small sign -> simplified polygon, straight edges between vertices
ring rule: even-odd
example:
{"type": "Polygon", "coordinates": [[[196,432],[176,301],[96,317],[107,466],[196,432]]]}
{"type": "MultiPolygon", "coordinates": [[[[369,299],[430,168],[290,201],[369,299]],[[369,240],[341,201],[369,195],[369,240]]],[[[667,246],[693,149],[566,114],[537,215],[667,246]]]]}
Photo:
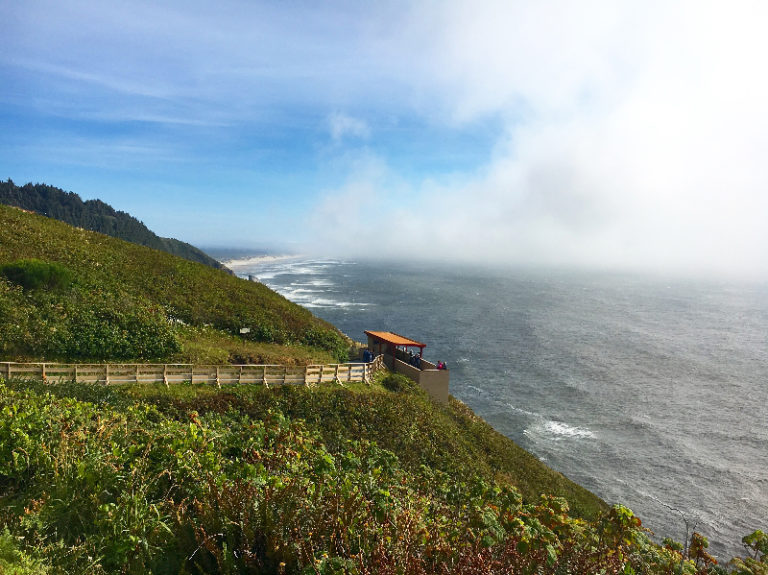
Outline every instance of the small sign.
{"type": "Polygon", "coordinates": [[[239,329],[240,334],[246,334],[250,333],[251,329],[252,328],[246,327],[244,327],[239,329]]]}

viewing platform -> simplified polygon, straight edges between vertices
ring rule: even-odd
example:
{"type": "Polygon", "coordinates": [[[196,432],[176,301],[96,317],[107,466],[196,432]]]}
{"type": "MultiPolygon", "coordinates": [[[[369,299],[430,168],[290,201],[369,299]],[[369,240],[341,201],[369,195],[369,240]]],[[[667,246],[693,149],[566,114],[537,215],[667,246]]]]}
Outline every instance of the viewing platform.
{"type": "Polygon", "coordinates": [[[427,345],[392,332],[372,331],[364,331],[368,337],[367,348],[364,352],[364,361],[372,359],[381,355],[386,366],[393,372],[402,374],[413,380],[433,398],[440,403],[447,404],[449,393],[449,370],[445,368],[438,368],[438,364],[433,363],[423,358],[423,350],[427,345]],[[365,352],[372,355],[366,357],[365,352]],[[414,353],[414,349],[419,351],[414,353]]]}

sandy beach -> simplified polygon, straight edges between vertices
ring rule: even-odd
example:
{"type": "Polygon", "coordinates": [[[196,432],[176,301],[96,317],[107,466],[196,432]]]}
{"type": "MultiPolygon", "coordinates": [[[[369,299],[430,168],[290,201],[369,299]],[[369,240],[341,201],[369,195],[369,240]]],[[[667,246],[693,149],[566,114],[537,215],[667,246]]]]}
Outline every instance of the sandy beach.
{"type": "Polygon", "coordinates": [[[299,255],[259,255],[250,257],[228,260],[221,263],[233,271],[238,271],[238,269],[266,263],[273,263],[273,262],[299,258],[299,255]]]}

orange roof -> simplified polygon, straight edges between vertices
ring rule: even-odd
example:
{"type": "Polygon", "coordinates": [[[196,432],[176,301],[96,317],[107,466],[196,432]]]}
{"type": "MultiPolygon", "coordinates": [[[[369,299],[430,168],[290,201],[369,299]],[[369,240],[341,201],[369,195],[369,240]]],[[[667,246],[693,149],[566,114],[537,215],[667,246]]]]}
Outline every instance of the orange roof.
{"type": "Polygon", "coordinates": [[[410,346],[423,348],[427,345],[391,332],[365,331],[366,334],[372,337],[397,346],[410,346]]]}

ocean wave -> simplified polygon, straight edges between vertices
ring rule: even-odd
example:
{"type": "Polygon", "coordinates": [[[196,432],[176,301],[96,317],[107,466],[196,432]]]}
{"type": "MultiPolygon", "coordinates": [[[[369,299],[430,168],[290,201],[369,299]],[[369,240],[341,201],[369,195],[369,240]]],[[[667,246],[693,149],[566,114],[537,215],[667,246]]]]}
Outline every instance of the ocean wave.
{"type": "Polygon", "coordinates": [[[284,275],[288,274],[295,275],[316,275],[322,273],[323,270],[319,267],[314,267],[305,263],[305,262],[294,264],[289,264],[277,272],[280,275],[284,275]]]}
{"type": "Polygon", "coordinates": [[[345,265],[351,263],[340,260],[332,259],[310,259],[303,262],[307,264],[321,265],[325,267],[336,265],[345,265]]]}
{"type": "MultiPolygon", "coordinates": [[[[327,272],[328,268],[342,264],[336,260],[315,260],[307,259],[301,256],[289,255],[282,256],[258,256],[228,261],[224,263],[242,277],[249,275],[255,275],[262,281],[286,275],[310,276],[316,276],[327,272]]],[[[328,284],[329,280],[323,279],[322,285],[328,284]]]]}
{"type": "Polygon", "coordinates": [[[297,259],[301,257],[296,255],[289,255],[261,255],[243,258],[229,260],[222,262],[222,263],[234,271],[240,268],[246,268],[268,264],[272,264],[278,262],[297,259]]]}
{"type": "Polygon", "coordinates": [[[509,403],[503,404],[509,409],[514,412],[536,418],[540,417],[540,414],[535,413],[518,407],[509,403]]]}
{"type": "Polygon", "coordinates": [[[544,422],[525,429],[523,433],[527,436],[534,438],[546,435],[557,441],[565,439],[595,439],[596,436],[594,432],[586,428],[569,425],[558,421],[548,420],[544,422]]]}
{"type": "Polygon", "coordinates": [[[327,279],[315,279],[310,281],[297,281],[290,284],[292,286],[305,287],[303,286],[320,287],[333,287],[335,284],[331,281],[327,279]]]}
{"type": "Polygon", "coordinates": [[[306,303],[302,303],[303,307],[314,308],[348,308],[352,307],[361,308],[372,306],[375,304],[364,302],[356,302],[340,301],[324,298],[314,298],[316,299],[311,299],[306,303]]]}
{"type": "Polygon", "coordinates": [[[544,426],[547,431],[558,436],[578,438],[595,438],[595,433],[586,428],[571,426],[561,422],[551,421],[547,421],[544,426]]]}
{"type": "Polygon", "coordinates": [[[281,290],[288,294],[295,295],[311,294],[326,293],[322,290],[302,288],[284,288],[281,290]]]}

